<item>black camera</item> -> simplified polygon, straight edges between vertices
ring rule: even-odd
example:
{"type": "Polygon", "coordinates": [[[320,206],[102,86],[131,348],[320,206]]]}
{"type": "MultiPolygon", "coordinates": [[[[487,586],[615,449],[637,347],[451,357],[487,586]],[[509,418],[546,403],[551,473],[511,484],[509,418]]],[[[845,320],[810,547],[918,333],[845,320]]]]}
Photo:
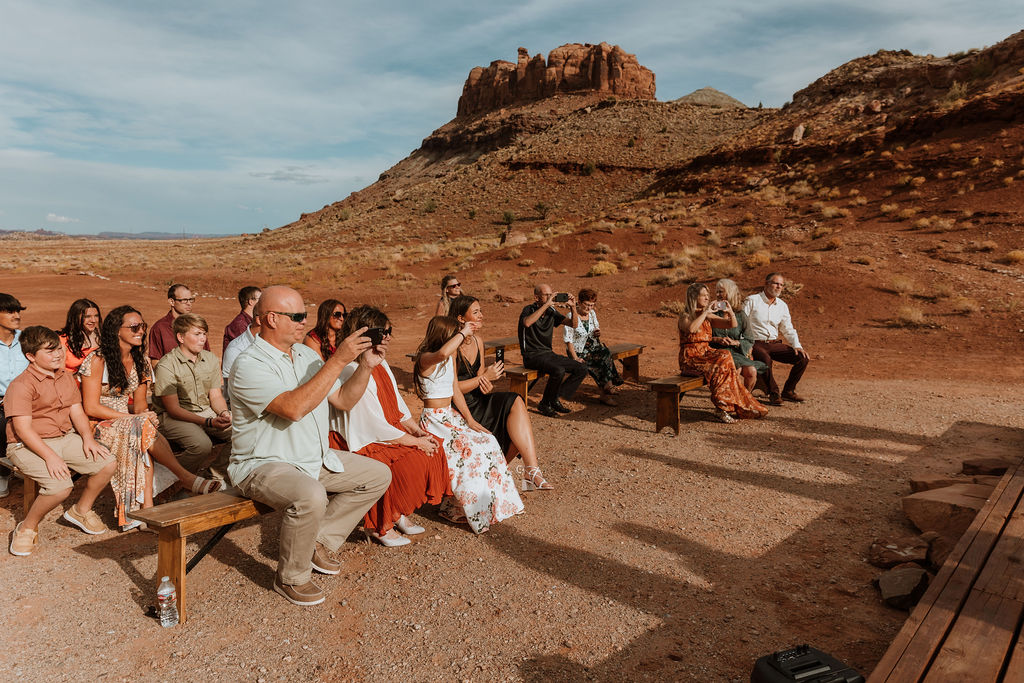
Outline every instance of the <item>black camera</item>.
{"type": "Polygon", "coordinates": [[[569,301],[569,293],[560,292],[555,294],[552,300],[557,303],[565,303],[569,301]]]}
{"type": "Polygon", "coordinates": [[[364,335],[369,338],[374,346],[380,345],[383,341],[385,334],[385,328],[380,327],[368,328],[364,335]]]}

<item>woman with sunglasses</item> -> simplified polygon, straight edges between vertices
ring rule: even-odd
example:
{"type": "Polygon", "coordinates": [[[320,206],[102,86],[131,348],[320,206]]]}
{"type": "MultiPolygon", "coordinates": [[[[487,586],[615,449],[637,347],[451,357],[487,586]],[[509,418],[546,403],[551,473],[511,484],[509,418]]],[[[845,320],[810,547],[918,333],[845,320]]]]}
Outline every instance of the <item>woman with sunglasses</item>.
{"type": "Polygon", "coordinates": [[[98,347],[99,341],[99,329],[102,318],[98,304],[85,298],[74,301],[67,312],[65,327],[58,333],[65,352],[65,370],[72,374],[76,373],[87,355],[98,347]]]}
{"type": "Polygon", "coordinates": [[[315,326],[306,336],[303,343],[318,353],[321,359],[325,360],[335,352],[338,341],[344,338],[339,336],[344,323],[347,310],[343,303],[335,299],[327,299],[319,304],[317,312],[317,321],[315,326]]]}
{"type": "MultiPolygon", "coordinates": [[[[452,494],[447,461],[439,440],[422,429],[412,415],[399,392],[396,381],[385,359],[374,367],[363,394],[351,409],[339,412],[339,433],[345,444],[338,444],[341,448],[380,461],[392,470],[392,482],[386,492],[369,510],[364,519],[364,527],[370,537],[387,547],[402,546],[411,542],[405,535],[424,533],[425,529],[410,522],[406,517],[425,503],[440,504],[444,496],[452,494]]],[[[366,352],[386,356],[391,337],[391,324],[384,312],[366,305],[355,308],[347,315],[342,333],[343,339],[364,327],[369,329],[363,334],[374,342],[373,348],[366,352]]],[[[358,361],[353,361],[342,372],[339,379],[343,384],[358,370],[358,361]]]]}
{"type": "Polygon", "coordinates": [[[454,299],[462,294],[461,284],[457,275],[452,273],[448,273],[442,279],[440,285],[441,289],[441,293],[434,315],[437,316],[443,316],[448,315],[450,304],[454,299]]]}
{"type": "Polygon", "coordinates": [[[118,524],[125,530],[140,526],[138,522],[129,523],[126,514],[139,507],[152,507],[154,493],[154,472],[153,459],[167,468],[186,487],[197,493],[209,493],[220,489],[220,483],[199,477],[189,472],[177,461],[167,441],[158,431],[157,415],[147,408],[147,390],[154,374],[145,353],[144,345],[147,328],[140,313],[131,306],[120,306],[109,313],[100,328],[99,347],[85,358],[79,371],[82,382],[83,408],[94,424],[95,438],[117,458],[117,468],[111,482],[115,498],[115,512],[118,524]]]}

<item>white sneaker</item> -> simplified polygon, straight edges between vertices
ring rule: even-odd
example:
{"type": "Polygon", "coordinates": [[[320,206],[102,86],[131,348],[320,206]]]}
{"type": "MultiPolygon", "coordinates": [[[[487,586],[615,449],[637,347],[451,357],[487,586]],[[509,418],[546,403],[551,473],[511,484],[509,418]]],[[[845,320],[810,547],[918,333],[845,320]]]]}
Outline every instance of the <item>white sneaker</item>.
{"type": "Polygon", "coordinates": [[[9,485],[10,475],[4,475],[0,477],[0,498],[8,497],[9,493],[9,485]]]}

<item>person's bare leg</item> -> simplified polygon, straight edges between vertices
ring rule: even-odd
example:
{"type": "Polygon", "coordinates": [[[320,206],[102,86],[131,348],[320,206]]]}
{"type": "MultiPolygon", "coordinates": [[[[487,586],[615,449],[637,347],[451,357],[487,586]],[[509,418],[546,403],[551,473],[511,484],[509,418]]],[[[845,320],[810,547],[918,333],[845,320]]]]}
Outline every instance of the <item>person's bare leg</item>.
{"type": "Polygon", "coordinates": [[[154,476],[155,468],[151,466],[146,468],[145,475],[144,494],[142,506],[144,508],[148,508],[153,507],[154,503],[153,500],[154,476]]]}
{"type": "Polygon", "coordinates": [[[174,455],[166,438],[162,434],[157,437],[148,453],[158,462],[168,468],[187,490],[191,490],[197,476],[183,467],[174,455]]]}
{"type": "Polygon", "coordinates": [[[741,368],[742,379],[747,390],[752,392],[756,384],[757,378],[757,374],[755,368],[752,366],[745,366],[741,368]]]}
{"type": "Polygon", "coordinates": [[[517,397],[508,418],[507,426],[513,446],[510,450],[509,460],[515,457],[516,450],[520,454],[526,467],[538,467],[534,437],[528,412],[521,398],[517,397]]]}
{"type": "Polygon", "coordinates": [[[21,529],[26,529],[37,530],[39,524],[48,513],[62,503],[68,496],[72,490],[70,487],[59,493],[46,495],[37,495],[21,524],[21,529]]]}
{"type": "Polygon", "coordinates": [[[108,465],[96,473],[88,477],[86,484],[76,504],[76,508],[82,515],[92,509],[96,499],[110,481],[116,469],[116,461],[111,460],[108,465]]]}

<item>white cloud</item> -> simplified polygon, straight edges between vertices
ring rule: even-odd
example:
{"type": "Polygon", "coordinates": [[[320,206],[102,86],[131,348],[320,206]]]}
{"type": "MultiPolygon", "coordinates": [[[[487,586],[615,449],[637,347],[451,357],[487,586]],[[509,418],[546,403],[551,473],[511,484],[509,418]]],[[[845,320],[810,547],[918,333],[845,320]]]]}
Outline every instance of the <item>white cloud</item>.
{"type": "Polygon", "coordinates": [[[76,223],[80,222],[79,219],[75,218],[68,217],[56,214],[51,212],[47,214],[46,219],[48,222],[55,223],[76,223]]]}

